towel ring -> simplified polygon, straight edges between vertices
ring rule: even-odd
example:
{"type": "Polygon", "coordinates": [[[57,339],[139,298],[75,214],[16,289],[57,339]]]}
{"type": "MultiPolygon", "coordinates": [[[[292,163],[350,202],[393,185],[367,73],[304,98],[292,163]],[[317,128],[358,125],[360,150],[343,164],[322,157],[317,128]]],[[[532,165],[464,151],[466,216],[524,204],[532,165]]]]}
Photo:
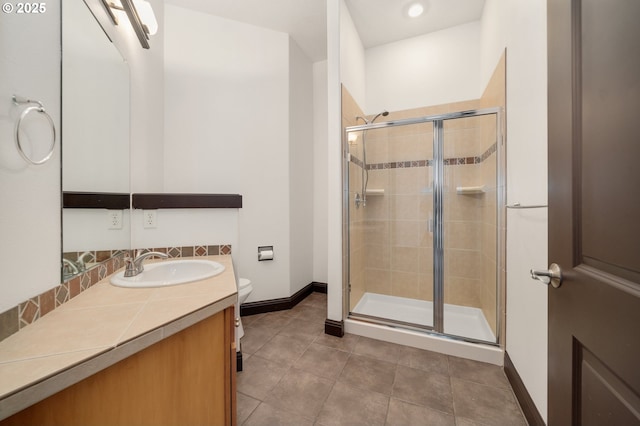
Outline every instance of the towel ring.
{"type": "Polygon", "coordinates": [[[15,142],[19,153],[24,160],[34,165],[41,165],[48,161],[52,156],[54,152],[56,136],[55,125],[52,119],[45,109],[42,103],[38,101],[23,98],[13,95],[13,101],[16,105],[29,104],[36,104],[27,107],[23,110],[15,125],[15,142]],[[36,111],[44,115],[44,116],[48,121],[51,127],[52,133],[52,138],[51,145],[47,154],[41,160],[34,160],[31,158],[24,152],[20,138],[20,126],[24,118],[33,111],[36,111]]]}

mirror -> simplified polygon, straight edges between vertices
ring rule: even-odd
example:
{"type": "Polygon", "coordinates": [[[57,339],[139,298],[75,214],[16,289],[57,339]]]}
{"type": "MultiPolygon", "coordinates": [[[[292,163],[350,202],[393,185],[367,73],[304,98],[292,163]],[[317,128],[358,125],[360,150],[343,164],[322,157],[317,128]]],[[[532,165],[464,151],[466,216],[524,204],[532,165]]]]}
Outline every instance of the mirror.
{"type": "Polygon", "coordinates": [[[62,7],[62,161],[63,218],[62,222],[63,282],[130,246],[129,205],[129,70],[128,65],[84,2],[76,0],[63,0],[62,7]],[[97,201],[117,197],[123,202],[119,204],[102,203],[97,201]],[[68,195],[75,196],[76,203],[68,203],[68,195]]]}

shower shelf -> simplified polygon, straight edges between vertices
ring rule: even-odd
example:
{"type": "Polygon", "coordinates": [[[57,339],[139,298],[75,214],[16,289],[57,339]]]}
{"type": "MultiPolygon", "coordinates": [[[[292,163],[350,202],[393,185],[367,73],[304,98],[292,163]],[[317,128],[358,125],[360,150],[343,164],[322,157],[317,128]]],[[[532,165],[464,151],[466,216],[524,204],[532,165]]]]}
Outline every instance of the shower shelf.
{"type": "Polygon", "coordinates": [[[480,185],[482,186],[458,186],[455,191],[459,194],[480,194],[485,193],[485,185],[480,185]]]}
{"type": "Polygon", "coordinates": [[[385,190],[383,189],[367,189],[366,191],[366,195],[369,196],[380,196],[384,195],[385,190]]]}

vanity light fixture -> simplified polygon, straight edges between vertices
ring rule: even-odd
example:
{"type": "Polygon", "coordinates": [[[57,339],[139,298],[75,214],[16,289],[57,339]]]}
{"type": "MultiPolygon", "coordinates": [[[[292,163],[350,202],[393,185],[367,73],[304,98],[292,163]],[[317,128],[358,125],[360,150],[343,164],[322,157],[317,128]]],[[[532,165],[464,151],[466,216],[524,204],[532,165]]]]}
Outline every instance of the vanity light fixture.
{"type": "Polygon", "coordinates": [[[158,24],[151,5],[147,0],[101,0],[115,25],[118,25],[118,18],[114,11],[124,11],[128,18],[143,48],[148,49],[150,46],[148,41],[150,35],[154,35],[158,29],[158,24]]]}
{"type": "Polygon", "coordinates": [[[358,134],[354,132],[352,132],[348,134],[348,141],[350,145],[356,143],[358,138],[358,134]]]}
{"type": "Polygon", "coordinates": [[[420,3],[414,3],[408,8],[407,12],[408,16],[412,18],[416,18],[423,14],[424,10],[424,6],[420,3]]]}
{"type": "Polygon", "coordinates": [[[139,16],[143,24],[146,33],[150,35],[156,35],[158,28],[158,24],[154,13],[151,5],[149,1],[143,0],[134,0],[139,16]]]}

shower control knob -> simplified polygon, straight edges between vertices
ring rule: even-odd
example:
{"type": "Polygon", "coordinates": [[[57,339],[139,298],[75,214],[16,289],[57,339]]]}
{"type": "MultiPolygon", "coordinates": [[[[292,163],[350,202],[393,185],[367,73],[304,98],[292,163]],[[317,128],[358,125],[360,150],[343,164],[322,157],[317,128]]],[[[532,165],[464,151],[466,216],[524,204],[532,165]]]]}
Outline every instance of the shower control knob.
{"type": "Polygon", "coordinates": [[[531,278],[542,282],[547,285],[550,285],[554,288],[558,288],[562,283],[562,271],[558,264],[552,263],[547,271],[539,270],[530,270],[531,278]]]}

